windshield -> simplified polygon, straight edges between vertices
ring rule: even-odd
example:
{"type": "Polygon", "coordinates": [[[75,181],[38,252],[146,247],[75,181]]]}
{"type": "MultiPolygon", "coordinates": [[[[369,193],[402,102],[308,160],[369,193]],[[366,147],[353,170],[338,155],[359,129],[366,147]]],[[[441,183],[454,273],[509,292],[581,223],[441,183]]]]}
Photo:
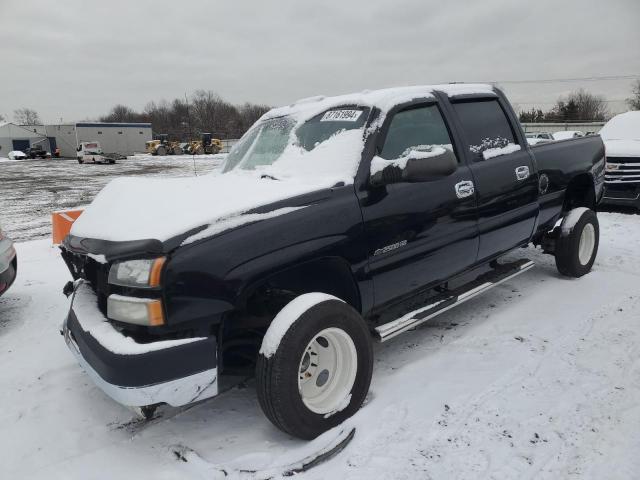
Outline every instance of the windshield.
{"type": "Polygon", "coordinates": [[[369,110],[365,108],[350,108],[343,107],[327,110],[307,120],[301,121],[293,115],[267,119],[253,126],[232,149],[228,155],[222,173],[234,170],[259,170],[265,175],[279,178],[321,175],[325,176],[348,177],[352,181],[358,166],[363,145],[364,129],[369,110]]]}

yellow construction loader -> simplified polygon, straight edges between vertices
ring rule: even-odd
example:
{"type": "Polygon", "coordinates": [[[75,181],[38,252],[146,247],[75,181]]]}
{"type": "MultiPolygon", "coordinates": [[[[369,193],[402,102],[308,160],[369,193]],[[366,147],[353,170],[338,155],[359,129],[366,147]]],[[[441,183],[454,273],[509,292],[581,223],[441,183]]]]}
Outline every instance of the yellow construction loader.
{"type": "Polygon", "coordinates": [[[202,140],[196,140],[189,142],[187,149],[188,153],[193,155],[212,154],[217,154],[222,150],[223,146],[222,141],[216,138],[212,138],[212,135],[208,133],[203,133],[201,139],[202,140]]]}
{"type": "Polygon", "coordinates": [[[164,134],[156,135],[157,138],[153,140],[145,142],[146,152],[151,154],[155,156],[157,155],[161,156],[170,155],[178,155],[183,154],[182,148],[180,146],[179,142],[168,142],[168,135],[164,134]]]}

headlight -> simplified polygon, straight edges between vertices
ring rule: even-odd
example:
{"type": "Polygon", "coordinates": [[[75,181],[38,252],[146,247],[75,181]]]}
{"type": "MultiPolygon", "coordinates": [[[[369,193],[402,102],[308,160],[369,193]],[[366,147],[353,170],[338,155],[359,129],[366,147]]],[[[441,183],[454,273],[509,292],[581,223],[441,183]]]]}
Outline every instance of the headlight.
{"type": "Polygon", "coordinates": [[[110,284],[128,287],[149,288],[159,287],[162,268],[166,260],[166,256],[154,259],[146,259],[126,261],[114,264],[110,269],[108,281],[110,284]]]}
{"type": "Polygon", "coordinates": [[[140,325],[151,326],[164,325],[164,318],[161,301],[154,299],[147,299],[113,294],[108,297],[107,304],[107,317],[113,320],[140,325]]]}

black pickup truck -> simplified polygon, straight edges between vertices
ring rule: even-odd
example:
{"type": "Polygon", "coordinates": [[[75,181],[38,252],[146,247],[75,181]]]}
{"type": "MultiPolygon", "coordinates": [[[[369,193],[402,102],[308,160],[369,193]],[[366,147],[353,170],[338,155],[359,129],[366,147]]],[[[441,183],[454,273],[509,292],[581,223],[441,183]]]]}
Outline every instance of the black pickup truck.
{"type": "Polygon", "coordinates": [[[236,143],[219,172],[187,179],[117,179],[106,187],[78,219],[60,249],[75,281],[65,285],[65,293],[74,297],[62,331],[68,346],[94,381],[115,400],[149,415],[159,403],[179,406],[217,395],[219,376],[255,373],[259,401],[267,417],[281,430],[302,438],[313,438],[355,413],[366,397],[372,373],[372,342],[388,340],[534,266],[531,261],[500,259],[508,251],[533,244],[554,256],[560,273],[577,278],[589,272],[598,250],[599,230],[595,209],[604,189],[604,146],[598,135],[529,147],[516,115],[501,91],[488,85],[454,84],[379,90],[335,97],[314,97],[268,112],[236,143]]]}

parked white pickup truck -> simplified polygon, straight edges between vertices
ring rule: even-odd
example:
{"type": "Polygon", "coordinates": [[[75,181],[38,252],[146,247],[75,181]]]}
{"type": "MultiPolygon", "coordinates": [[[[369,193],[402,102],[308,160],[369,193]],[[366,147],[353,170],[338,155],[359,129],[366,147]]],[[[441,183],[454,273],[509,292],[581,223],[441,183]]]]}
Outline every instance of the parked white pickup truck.
{"type": "Polygon", "coordinates": [[[640,209],[640,111],[632,111],[614,116],[599,132],[604,142],[606,150],[605,192],[602,203],[631,206],[640,209]]]}
{"type": "Polygon", "coordinates": [[[116,163],[115,158],[105,155],[101,147],[99,142],[81,142],[77,148],[77,159],[79,164],[88,163],[112,164],[116,163]]]}

